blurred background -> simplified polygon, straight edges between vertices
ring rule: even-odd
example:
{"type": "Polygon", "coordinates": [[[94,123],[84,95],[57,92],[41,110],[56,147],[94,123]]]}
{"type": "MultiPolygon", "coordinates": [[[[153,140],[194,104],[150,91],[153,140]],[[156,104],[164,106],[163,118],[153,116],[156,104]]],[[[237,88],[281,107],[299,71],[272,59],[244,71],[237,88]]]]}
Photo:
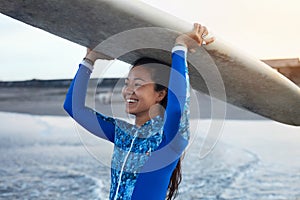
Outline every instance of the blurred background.
{"type": "MultiPolygon", "coordinates": [[[[95,137],[76,125],[70,117],[63,111],[62,106],[68,87],[86,51],[83,47],[0,14],[0,56],[1,60],[0,79],[0,199],[108,199],[110,180],[110,166],[109,162],[112,150],[112,145],[95,137]]],[[[191,124],[192,138],[184,160],[183,173],[183,181],[180,187],[180,193],[177,199],[250,199],[295,200],[300,199],[300,128],[275,122],[228,104],[225,119],[211,119],[211,98],[193,90],[191,113],[191,124]],[[211,152],[204,156],[199,155],[209,139],[217,141],[211,152]],[[222,131],[210,138],[211,127],[216,122],[222,131]]],[[[300,86],[300,65],[299,61],[300,43],[300,22],[299,1],[259,0],[246,1],[234,0],[221,1],[217,0],[206,1],[198,0],[174,1],[144,0],[144,1],[191,23],[197,21],[208,26],[212,32],[242,51],[261,60],[287,77],[296,84],[300,86]]],[[[97,109],[105,114],[123,113],[120,83],[129,69],[129,65],[120,61],[114,61],[108,71],[101,77],[92,77],[88,91],[87,104],[91,106],[95,104],[97,109]]],[[[97,61],[97,66],[108,65],[108,61],[97,61]]]]}

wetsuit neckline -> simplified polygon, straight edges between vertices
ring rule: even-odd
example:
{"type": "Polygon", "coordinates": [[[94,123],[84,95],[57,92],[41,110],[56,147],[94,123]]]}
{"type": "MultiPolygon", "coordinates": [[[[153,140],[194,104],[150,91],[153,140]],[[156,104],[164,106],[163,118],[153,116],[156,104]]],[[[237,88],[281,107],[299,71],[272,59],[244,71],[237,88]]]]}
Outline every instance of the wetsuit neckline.
{"type": "Polygon", "coordinates": [[[150,119],[140,126],[138,126],[135,124],[132,125],[137,129],[143,128],[144,127],[150,124],[152,124],[157,121],[161,120],[164,118],[160,115],[158,115],[150,119]]]}

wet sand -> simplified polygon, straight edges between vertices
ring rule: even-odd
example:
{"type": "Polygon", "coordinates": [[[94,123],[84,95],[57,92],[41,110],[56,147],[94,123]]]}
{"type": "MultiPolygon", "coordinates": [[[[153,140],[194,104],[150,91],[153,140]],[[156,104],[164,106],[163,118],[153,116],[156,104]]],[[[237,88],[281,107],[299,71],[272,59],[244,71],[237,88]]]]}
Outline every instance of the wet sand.
{"type": "MultiPolygon", "coordinates": [[[[67,115],[63,108],[64,99],[68,89],[67,87],[0,87],[0,111],[9,112],[26,113],[36,115],[48,115],[65,116],[67,115]]],[[[87,95],[87,105],[96,105],[96,110],[108,115],[112,115],[112,109],[114,113],[120,113],[124,111],[120,93],[113,94],[113,100],[112,104],[103,104],[96,95],[96,98],[94,92],[91,88],[87,95]]],[[[209,97],[200,93],[196,93],[191,99],[191,118],[211,118],[211,103],[209,97]]],[[[261,120],[265,118],[248,111],[243,110],[234,106],[227,104],[226,107],[226,119],[236,119],[257,120],[261,120]]]]}

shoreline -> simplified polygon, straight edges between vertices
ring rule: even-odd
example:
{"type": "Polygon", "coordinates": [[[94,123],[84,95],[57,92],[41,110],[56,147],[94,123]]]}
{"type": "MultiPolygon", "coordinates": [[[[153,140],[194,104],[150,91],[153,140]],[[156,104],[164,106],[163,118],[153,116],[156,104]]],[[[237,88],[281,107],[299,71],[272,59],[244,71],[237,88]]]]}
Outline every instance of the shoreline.
{"type": "MultiPolygon", "coordinates": [[[[0,111],[5,112],[22,113],[34,115],[66,116],[69,115],[63,110],[63,105],[68,88],[69,87],[19,87],[13,86],[15,87],[0,87],[0,111]]],[[[90,85],[88,89],[86,101],[86,105],[90,107],[96,106],[95,110],[109,116],[121,115],[125,115],[121,94],[119,88],[115,89],[117,92],[112,94],[112,87],[102,87],[100,92],[97,90],[95,95],[95,87],[90,85]],[[106,101],[111,99],[112,103],[106,101]]],[[[191,112],[190,117],[191,119],[198,118],[204,119],[211,118],[211,104],[210,97],[206,95],[197,92],[194,96],[191,96],[191,104],[190,108],[191,112]]],[[[229,104],[226,104],[226,114],[225,119],[250,120],[265,120],[265,118],[254,113],[250,112],[229,104]]],[[[220,119],[220,117],[216,117],[216,119],[220,119]]],[[[223,104],[220,100],[220,104],[223,104]]]]}

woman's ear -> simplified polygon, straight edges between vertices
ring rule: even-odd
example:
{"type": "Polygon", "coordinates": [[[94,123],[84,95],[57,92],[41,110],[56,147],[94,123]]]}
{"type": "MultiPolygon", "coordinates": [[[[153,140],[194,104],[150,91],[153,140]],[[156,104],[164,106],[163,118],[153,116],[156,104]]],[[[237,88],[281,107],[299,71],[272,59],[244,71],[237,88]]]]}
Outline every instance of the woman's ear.
{"type": "Polygon", "coordinates": [[[158,102],[162,101],[167,94],[167,91],[166,90],[162,90],[158,92],[159,96],[158,94],[158,101],[156,102],[158,102]]]}

